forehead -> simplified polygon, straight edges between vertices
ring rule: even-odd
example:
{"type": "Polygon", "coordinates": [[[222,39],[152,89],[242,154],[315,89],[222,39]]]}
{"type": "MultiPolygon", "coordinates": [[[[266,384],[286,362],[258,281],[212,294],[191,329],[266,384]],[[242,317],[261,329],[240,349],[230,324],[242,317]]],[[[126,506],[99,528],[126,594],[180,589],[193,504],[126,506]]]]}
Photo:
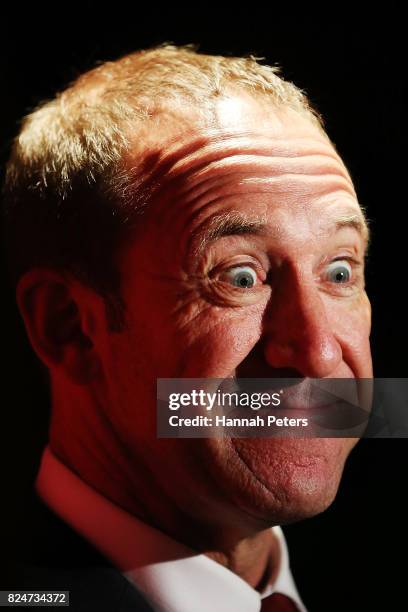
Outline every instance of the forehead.
{"type": "Polygon", "coordinates": [[[252,216],[259,214],[284,217],[288,215],[311,214],[339,206],[360,211],[353,185],[348,172],[327,136],[307,118],[292,110],[276,108],[266,99],[255,100],[246,94],[220,98],[212,107],[211,112],[190,108],[171,108],[152,117],[139,134],[128,162],[136,167],[140,173],[138,184],[147,187],[145,191],[154,201],[152,208],[165,225],[171,224],[174,229],[184,221],[194,225],[216,211],[240,210],[252,216]]]}
{"type": "Polygon", "coordinates": [[[221,144],[223,136],[229,137],[243,133],[263,134],[272,138],[313,136],[331,145],[325,133],[312,124],[308,118],[289,108],[278,107],[266,96],[254,97],[243,91],[237,92],[232,90],[230,94],[210,101],[203,101],[202,109],[187,102],[180,102],[161,103],[151,111],[147,120],[138,125],[133,135],[129,135],[131,145],[127,162],[131,163],[144,158],[153,152],[162,156],[173,151],[175,147],[185,145],[199,137],[203,139],[207,136],[209,141],[218,137],[221,144]]]}

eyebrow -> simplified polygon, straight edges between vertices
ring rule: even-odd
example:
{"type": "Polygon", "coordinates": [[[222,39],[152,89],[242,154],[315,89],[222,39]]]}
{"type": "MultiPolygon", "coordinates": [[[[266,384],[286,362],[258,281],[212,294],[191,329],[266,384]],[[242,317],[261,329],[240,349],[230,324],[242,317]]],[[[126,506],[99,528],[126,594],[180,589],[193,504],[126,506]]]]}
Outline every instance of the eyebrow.
{"type": "Polygon", "coordinates": [[[240,213],[228,212],[226,213],[220,213],[213,216],[197,228],[193,233],[193,238],[199,238],[199,242],[196,248],[198,253],[202,252],[209,244],[223,237],[229,236],[246,235],[267,235],[267,227],[266,220],[260,218],[252,220],[240,213]]]}
{"type": "MultiPolygon", "coordinates": [[[[237,212],[228,212],[226,213],[219,213],[213,216],[194,230],[192,239],[198,238],[198,243],[195,250],[200,253],[210,244],[223,237],[243,235],[271,236],[280,234],[279,228],[275,227],[270,227],[267,223],[265,218],[251,219],[237,212]]],[[[369,231],[368,224],[362,209],[360,215],[353,212],[340,214],[327,228],[329,232],[334,234],[343,229],[351,228],[357,231],[364,241],[366,248],[369,243],[369,231]]]]}
{"type": "Polygon", "coordinates": [[[356,230],[360,234],[364,241],[367,247],[370,239],[370,234],[369,229],[368,222],[365,216],[363,209],[361,209],[361,215],[354,213],[345,213],[337,217],[334,223],[334,233],[344,228],[351,228],[356,230]]]}

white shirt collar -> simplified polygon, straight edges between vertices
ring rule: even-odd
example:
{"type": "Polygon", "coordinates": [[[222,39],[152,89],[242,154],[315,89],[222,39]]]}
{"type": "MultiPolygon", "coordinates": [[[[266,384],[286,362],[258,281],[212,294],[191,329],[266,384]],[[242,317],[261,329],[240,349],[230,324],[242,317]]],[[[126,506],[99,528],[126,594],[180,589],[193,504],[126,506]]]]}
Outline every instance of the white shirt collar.
{"type": "Polygon", "coordinates": [[[48,446],[44,451],[35,485],[38,494],[51,509],[86,539],[117,567],[129,581],[135,585],[158,612],[207,612],[212,609],[221,612],[259,612],[262,598],[276,591],[289,596],[295,601],[301,612],[307,612],[297,591],[290,569],[288,551],[281,527],[272,528],[281,545],[281,564],[275,583],[268,586],[261,595],[240,577],[205,555],[197,553],[118,507],[89,486],[57,459],[48,446]]]}

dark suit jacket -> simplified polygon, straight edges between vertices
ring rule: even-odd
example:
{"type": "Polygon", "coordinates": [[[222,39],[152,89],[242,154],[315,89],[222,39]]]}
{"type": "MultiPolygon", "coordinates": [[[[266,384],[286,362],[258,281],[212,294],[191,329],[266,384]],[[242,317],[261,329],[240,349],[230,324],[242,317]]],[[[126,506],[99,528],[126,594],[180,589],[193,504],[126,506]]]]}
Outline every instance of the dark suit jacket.
{"type": "Polygon", "coordinates": [[[8,539],[8,546],[4,547],[1,554],[2,568],[0,576],[0,590],[33,590],[70,591],[70,604],[68,610],[74,612],[152,612],[153,608],[122,574],[111,563],[45,505],[34,492],[28,493],[24,501],[24,524],[17,533],[13,532],[8,539]]]}

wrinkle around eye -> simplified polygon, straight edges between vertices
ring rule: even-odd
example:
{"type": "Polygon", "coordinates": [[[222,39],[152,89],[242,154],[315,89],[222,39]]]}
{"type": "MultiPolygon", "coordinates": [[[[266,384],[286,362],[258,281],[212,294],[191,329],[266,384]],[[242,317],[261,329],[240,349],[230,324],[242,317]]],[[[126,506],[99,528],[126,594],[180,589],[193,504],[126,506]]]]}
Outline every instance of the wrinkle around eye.
{"type": "Polygon", "coordinates": [[[212,307],[212,304],[205,302],[198,303],[196,300],[193,304],[187,304],[181,305],[177,308],[176,313],[182,315],[183,319],[178,326],[178,330],[182,331],[193,323],[202,316],[205,316],[212,307]],[[184,310],[193,310],[193,307],[196,311],[191,314],[187,314],[184,310]]]}
{"type": "Polygon", "coordinates": [[[256,304],[263,301],[267,302],[271,293],[271,287],[266,284],[261,284],[248,289],[236,287],[223,281],[216,279],[207,278],[202,280],[201,287],[202,294],[205,299],[214,305],[230,308],[240,308],[256,304]]]}

